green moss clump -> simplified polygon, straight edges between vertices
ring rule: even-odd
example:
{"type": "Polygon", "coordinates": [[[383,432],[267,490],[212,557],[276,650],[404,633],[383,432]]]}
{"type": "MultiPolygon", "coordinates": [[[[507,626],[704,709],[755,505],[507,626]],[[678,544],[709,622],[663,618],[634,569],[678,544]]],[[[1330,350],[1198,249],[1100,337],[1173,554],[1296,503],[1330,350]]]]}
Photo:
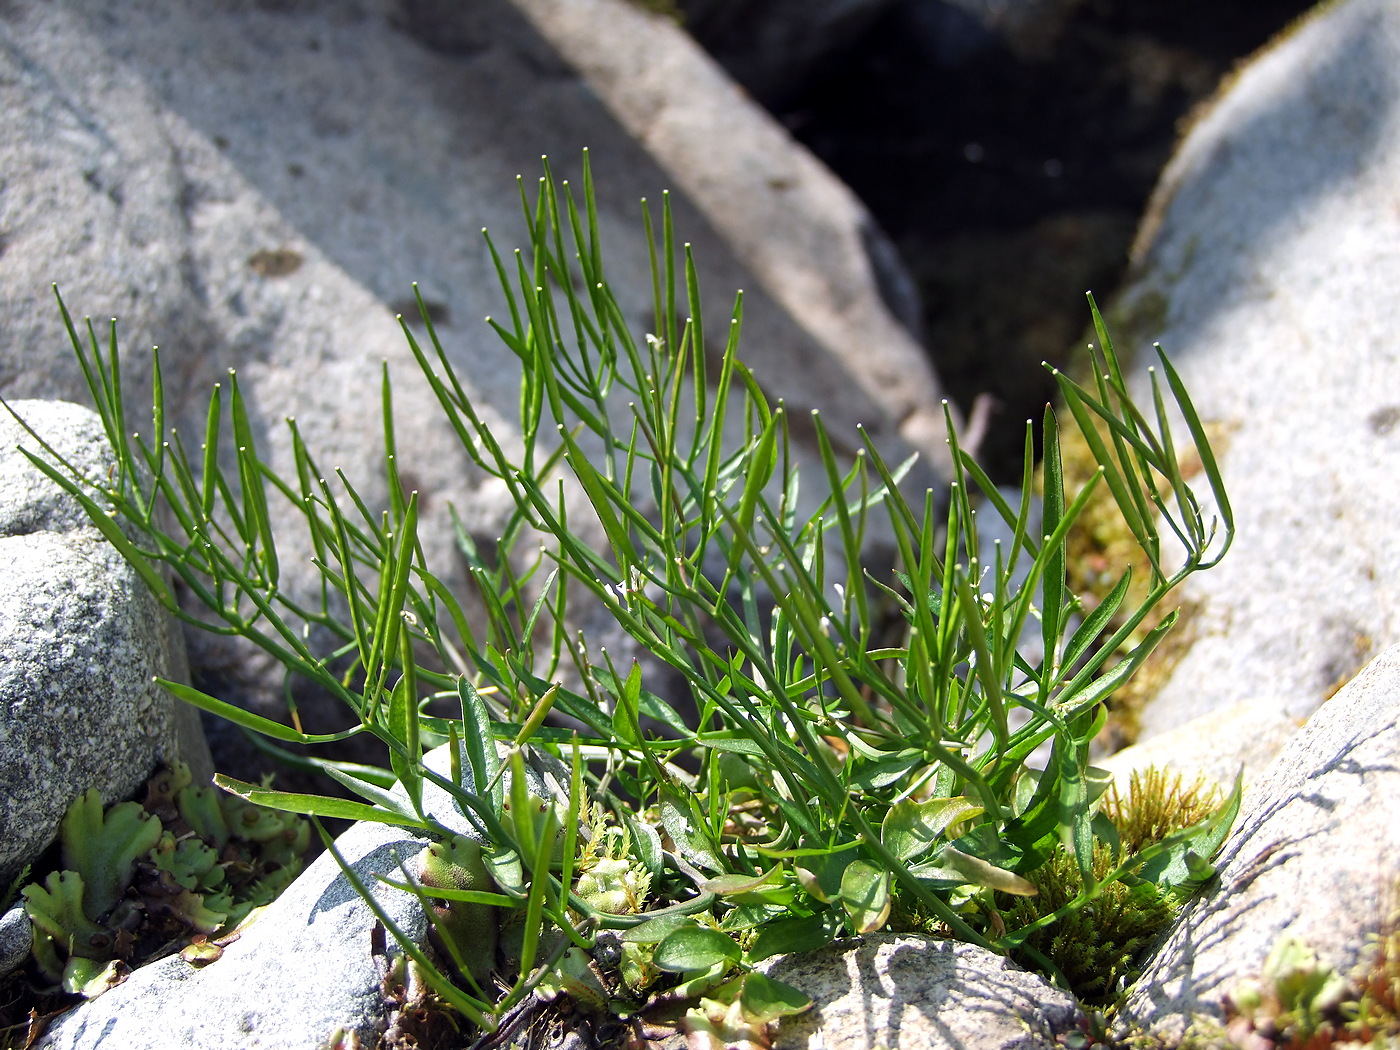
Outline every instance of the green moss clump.
{"type": "MultiPolygon", "coordinates": [[[[1165,894],[1149,882],[1131,886],[1121,881],[1103,885],[1096,900],[1031,935],[1012,957],[1031,970],[1045,969],[1038,956],[1052,963],[1070,989],[1084,1004],[1101,1005],[1112,1002],[1134,974],[1139,956],[1171,921],[1175,910],[1165,894]]],[[[1059,848],[1046,863],[1026,877],[1038,890],[1037,897],[998,897],[1008,930],[1023,927],[1069,904],[1083,891],[1083,883],[1075,856],[1059,848]]],[[[1091,868],[1095,879],[1103,879],[1116,865],[1114,854],[1105,844],[1096,844],[1091,868]]]]}
{"type": "Polygon", "coordinates": [[[1174,832],[1198,824],[1219,809],[1224,800],[1219,788],[1200,777],[1188,785],[1180,775],[1173,775],[1157,766],[1131,773],[1128,795],[1122,796],[1115,785],[1111,785],[1105,796],[1101,812],[1115,825],[1119,838],[1121,855],[1132,856],[1161,841],[1174,832]]]}
{"type": "MultiPolygon", "coordinates": [[[[1015,956],[1027,968],[1045,971],[1047,961],[1082,1002],[1092,1005],[1110,1004],[1133,977],[1141,954],[1170,922],[1182,897],[1172,887],[1130,877],[1099,886],[1095,899],[1028,937],[1015,956]]],[[[1154,767],[1133,774],[1125,797],[1112,785],[1103,800],[1099,816],[1111,822],[1119,840],[1116,850],[1105,840],[1095,844],[1091,872],[1099,884],[1125,859],[1131,859],[1176,832],[1200,824],[1218,811],[1224,802],[1220,790],[1202,779],[1187,784],[1182,777],[1154,767]]],[[[1017,930],[1059,910],[1078,898],[1085,888],[1077,860],[1071,851],[1059,847],[1043,865],[1026,876],[1039,892],[1033,897],[997,897],[1007,929],[1017,930]]]]}

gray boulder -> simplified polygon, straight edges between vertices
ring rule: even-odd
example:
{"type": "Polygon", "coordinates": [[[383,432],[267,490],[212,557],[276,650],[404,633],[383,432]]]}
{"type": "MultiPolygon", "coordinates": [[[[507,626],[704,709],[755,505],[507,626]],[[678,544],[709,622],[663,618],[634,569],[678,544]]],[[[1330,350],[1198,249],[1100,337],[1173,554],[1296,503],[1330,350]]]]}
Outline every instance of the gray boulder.
{"type": "Polygon", "coordinates": [[[1218,858],[1219,878],[1187,906],[1148,962],[1122,1014],[1126,1022],[1150,1029],[1174,1044],[1194,1019],[1223,1017],[1222,1000],[1244,980],[1257,978],[1269,953],[1285,933],[1312,948],[1323,963],[1346,975],[1364,958],[1368,937],[1386,922],[1400,864],[1400,647],[1391,647],[1318,710],[1248,793],[1236,826],[1218,858]]]}
{"type": "MultiPolygon", "coordinates": [[[[111,3],[106,0],[18,1],[0,19],[0,163],[6,174],[7,215],[0,264],[0,311],[8,320],[0,383],[9,396],[85,396],[53,304],[50,282],[57,281],[74,310],[120,316],[133,429],[145,425],[146,347],[160,342],[172,423],[198,436],[210,386],[236,366],[260,448],[277,470],[293,470],[283,419],[293,414],[324,472],[342,467],[372,508],[388,503],[379,424],[379,368],[387,361],[394,377],[401,477],[422,499],[421,537],[428,561],[474,613],[446,507],[454,504],[470,534],[489,549],[511,510],[504,487],[483,476],[462,452],[419,373],[393,315],[416,317],[410,282],[418,281],[467,390],[506,446],[513,442],[518,361],[480,319],[504,308],[481,229],[488,226],[505,252],[523,240],[516,173],[532,187],[542,153],[550,153],[557,174],[578,176],[580,147],[590,146],[610,274],[635,333],[650,329],[651,280],[636,202],[681,179],[654,135],[643,148],[600,100],[595,81],[572,73],[556,36],[544,36],[507,0],[451,5],[423,0],[355,0],[331,5],[111,3]]],[[[734,289],[746,287],[744,345],[761,381],[796,414],[819,406],[848,450],[860,421],[899,459],[910,441],[939,453],[937,389],[926,362],[880,302],[848,193],[789,140],[786,151],[742,154],[768,196],[738,224],[748,238],[741,250],[721,218],[741,183],[731,179],[697,206],[697,187],[683,183],[674,197],[677,231],[692,243],[712,317],[706,331],[722,345],[734,289]],[[764,240],[765,215],[808,234],[760,267],[745,252],[764,240]],[[808,287],[777,285],[783,258],[829,259],[829,275],[808,287]],[[822,192],[784,193],[788,179],[822,192]],[[842,309],[848,319],[835,329],[820,326],[842,309]]],[[[281,669],[246,647],[193,631],[190,661],[202,688],[284,718],[281,669]]],[[[704,121],[669,126],[701,156],[730,157],[732,128],[723,108],[738,91],[719,74],[685,88],[694,97],[723,95],[704,121]]],[[[292,508],[273,505],[287,592],[306,599],[316,583],[292,508]]],[[[348,714],[331,701],[306,695],[298,703],[308,726],[341,728],[348,714]]],[[[261,760],[232,735],[217,742],[229,766],[251,776],[261,760]]],[[[632,56],[634,23],[618,18],[609,40],[632,56]]],[[[379,750],[353,756],[382,762],[379,750]]]]}
{"type": "MultiPolygon", "coordinates": [[[[53,841],[66,808],[84,791],[95,786],[107,804],[129,797],[161,762],[182,758],[206,778],[212,773],[196,713],[153,684],[152,676],[188,680],[179,628],[138,576],[90,522],[76,501],[64,495],[16,450],[17,443],[36,450],[39,444],[6,413],[0,413],[0,576],[6,583],[0,591],[0,888],[53,841]]],[[[104,479],[112,464],[100,423],[91,411],[72,404],[22,401],[12,407],[59,453],[90,474],[104,479]]]]}
{"type": "Polygon", "coordinates": [[[7,975],[24,964],[27,960],[32,949],[33,940],[31,923],[21,903],[15,903],[0,915],[0,976],[7,975]]]}
{"type": "Polygon", "coordinates": [[[1142,715],[1143,740],[1212,711],[1247,702],[1272,703],[1282,717],[1302,720],[1377,653],[1400,640],[1400,546],[1391,541],[1400,506],[1394,479],[1400,472],[1400,287],[1392,277],[1400,266],[1400,217],[1393,190],[1400,175],[1400,7],[1387,0],[1348,0],[1322,8],[1238,74],[1193,128],[1163,176],[1135,250],[1136,278],[1110,317],[1110,331],[1144,358],[1154,339],[1165,345],[1215,438],[1239,529],[1235,545],[1220,567],[1190,580],[1178,600],[1186,609],[1187,651],[1142,715]]]}
{"type": "Polygon", "coordinates": [[[1122,789],[1126,790],[1133,772],[1155,767],[1178,773],[1189,783],[1201,777],[1228,792],[1241,772],[1246,785],[1252,785],[1270,766],[1278,754],[1297,732],[1300,723],[1280,711],[1276,697],[1267,696],[1217,709],[1096,761],[1095,765],[1112,774],[1122,789]]]}
{"type": "Polygon", "coordinates": [[[876,1046],[897,1050],[1039,1050],[1057,1045],[1058,1038],[1078,1028],[1083,1018],[1073,998],[1001,957],[974,945],[906,934],[871,934],[854,942],[838,942],[812,954],[782,957],[759,966],[764,972],[805,992],[815,1003],[813,1011],[783,1020],[773,1045],[775,1050],[860,1050],[876,1046]]]}

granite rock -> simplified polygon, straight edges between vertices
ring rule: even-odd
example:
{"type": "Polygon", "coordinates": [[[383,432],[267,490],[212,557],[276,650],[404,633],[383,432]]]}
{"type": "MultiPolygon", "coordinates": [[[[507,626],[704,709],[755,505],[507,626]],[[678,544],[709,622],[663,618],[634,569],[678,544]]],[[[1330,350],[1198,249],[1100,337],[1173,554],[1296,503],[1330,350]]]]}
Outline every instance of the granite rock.
{"type": "Polygon", "coordinates": [[[1400,283],[1400,213],[1394,193],[1400,170],[1400,9],[1386,0],[1349,0],[1323,6],[1235,76],[1193,127],[1162,177],[1135,249],[1135,278],[1107,320],[1115,338],[1144,358],[1154,339],[1166,347],[1214,439],[1238,527],[1235,545],[1218,568],[1190,579],[1179,595],[1189,647],[1140,717],[1144,741],[1212,711],[1248,701],[1272,702],[1281,717],[1302,721],[1376,653],[1400,641],[1400,546],[1390,541],[1400,509],[1394,479],[1400,471],[1400,283]]]}
{"type": "Polygon", "coordinates": [[[32,949],[33,938],[31,924],[22,903],[15,903],[0,915],[0,977],[7,975],[25,963],[32,949]]]}
{"type": "MultiPolygon", "coordinates": [[[[206,777],[212,772],[196,714],[151,682],[154,675],[173,680],[188,679],[183,646],[177,625],[138,575],[88,520],[79,503],[63,494],[16,450],[18,443],[35,450],[37,443],[7,412],[0,415],[0,576],[6,583],[0,591],[0,886],[4,886],[55,839],[62,815],[77,796],[95,786],[107,804],[129,797],[161,762],[181,758],[206,777]]],[[[112,464],[100,423],[92,412],[72,404],[22,401],[11,406],[56,451],[81,468],[103,478],[112,464]]]]}
{"type": "Polygon", "coordinates": [[[866,1050],[880,1046],[892,1050],[1040,1050],[1057,1045],[1057,1038],[1077,1029],[1083,1017],[1072,997],[994,953],[968,943],[943,941],[917,935],[880,933],[835,943],[814,953],[780,957],[759,965],[768,975],[800,989],[815,1001],[813,1010],[781,1022],[773,1050],[866,1050]]]}
{"type": "Polygon", "coordinates": [[[1172,1044],[1194,1020],[1223,1018],[1223,1000],[1244,980],[1257,978],[1270,951],[1285,934],[1313,948],[1321,962],[1346,975],[1363,959],[1368,935],[1381,929],[1396,898],[1400,856],[1400,647],[1391,647],[1316,712],[1246,795],[1239,819],[1217,860],[1218,878],[1185,908],[1147,963],[1122,1013],[1125,1022],[1148,1028],[1172,1044]]]}

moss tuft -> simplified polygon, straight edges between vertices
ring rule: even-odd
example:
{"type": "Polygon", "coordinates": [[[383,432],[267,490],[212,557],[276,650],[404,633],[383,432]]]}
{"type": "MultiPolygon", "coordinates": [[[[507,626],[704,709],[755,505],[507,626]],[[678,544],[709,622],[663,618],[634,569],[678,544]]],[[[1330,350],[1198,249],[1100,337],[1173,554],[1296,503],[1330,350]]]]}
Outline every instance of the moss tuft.
{"type": "MultiPolygon", "coordinates": [[[[1012,957],[1029,969],[1044,970],[1036,955],[1048,960],[1060,973],[1071,992],[1088,1005],[1103,1005],[1113,1001],[1134,975],[1140,955],[1171,921],[1174,910],[1165,894],[1150,882],[1130,885],[1120,881],[1102,885],[1098,898],[1051,925],[1033,933],[1012,957]]],[[[1037,897],[997,897],[1008,929],[1021,928],[1069,904],[1084,890],[1077,861],[1069,851],[1059,848],[1044,865],[1026,877],[1038,890],[1037,897]]],[[[1105,844],[1096,844],[1091,868],[1095,879],[1103,879],[1116,866],[1114,856],[1105,844]]]]}
{"type": "Polygon", "coordinates": [[[1156,767],[1132,772],[1127,797],[1121,796],[1115,783],[1105,795],[1102,811],[1117,829],[1122,855],[1131,856],[1164,839],[1175,831],[1200,823],[1220,808],[1224,799],[1218,787],[1202,777],[1187,785],[1181,776],[1156,767]]]}

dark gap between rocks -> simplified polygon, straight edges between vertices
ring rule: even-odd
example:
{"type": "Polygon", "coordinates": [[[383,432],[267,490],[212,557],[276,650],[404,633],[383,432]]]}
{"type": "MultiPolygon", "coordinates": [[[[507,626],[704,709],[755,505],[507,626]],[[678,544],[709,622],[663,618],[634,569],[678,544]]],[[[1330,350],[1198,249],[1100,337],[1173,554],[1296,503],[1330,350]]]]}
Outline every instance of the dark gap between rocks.
{"type": "MultiPolygon", "coordinates": [[[[1062,364],[1087,331],[1086,289],[1106,304],[1126,275],[1128,251],[1151,190],[1195,107],[1210,97],[1225,74],[1313,5],[1299,0],[899,0],[852,40],[844,54],[823,59],[801,85],[755,87],[755,94],[862,198],[900,250],[922,293],[925,342],[947,394],[965,413],[983,393],[994,398],[998,411],[981,453],[995,479],[1019,481],[1025,419],[1039,419],[1054,386],[1040,362],[1062,364]],[[1008,16],[1013,8],[1038,12],[1029,31],[999,35],[977,19],[1008,16]]],[[[729,51],[735,38],[706,40],[703,21],[693,27],[741,80],[754,57],[729,51]]]]}

